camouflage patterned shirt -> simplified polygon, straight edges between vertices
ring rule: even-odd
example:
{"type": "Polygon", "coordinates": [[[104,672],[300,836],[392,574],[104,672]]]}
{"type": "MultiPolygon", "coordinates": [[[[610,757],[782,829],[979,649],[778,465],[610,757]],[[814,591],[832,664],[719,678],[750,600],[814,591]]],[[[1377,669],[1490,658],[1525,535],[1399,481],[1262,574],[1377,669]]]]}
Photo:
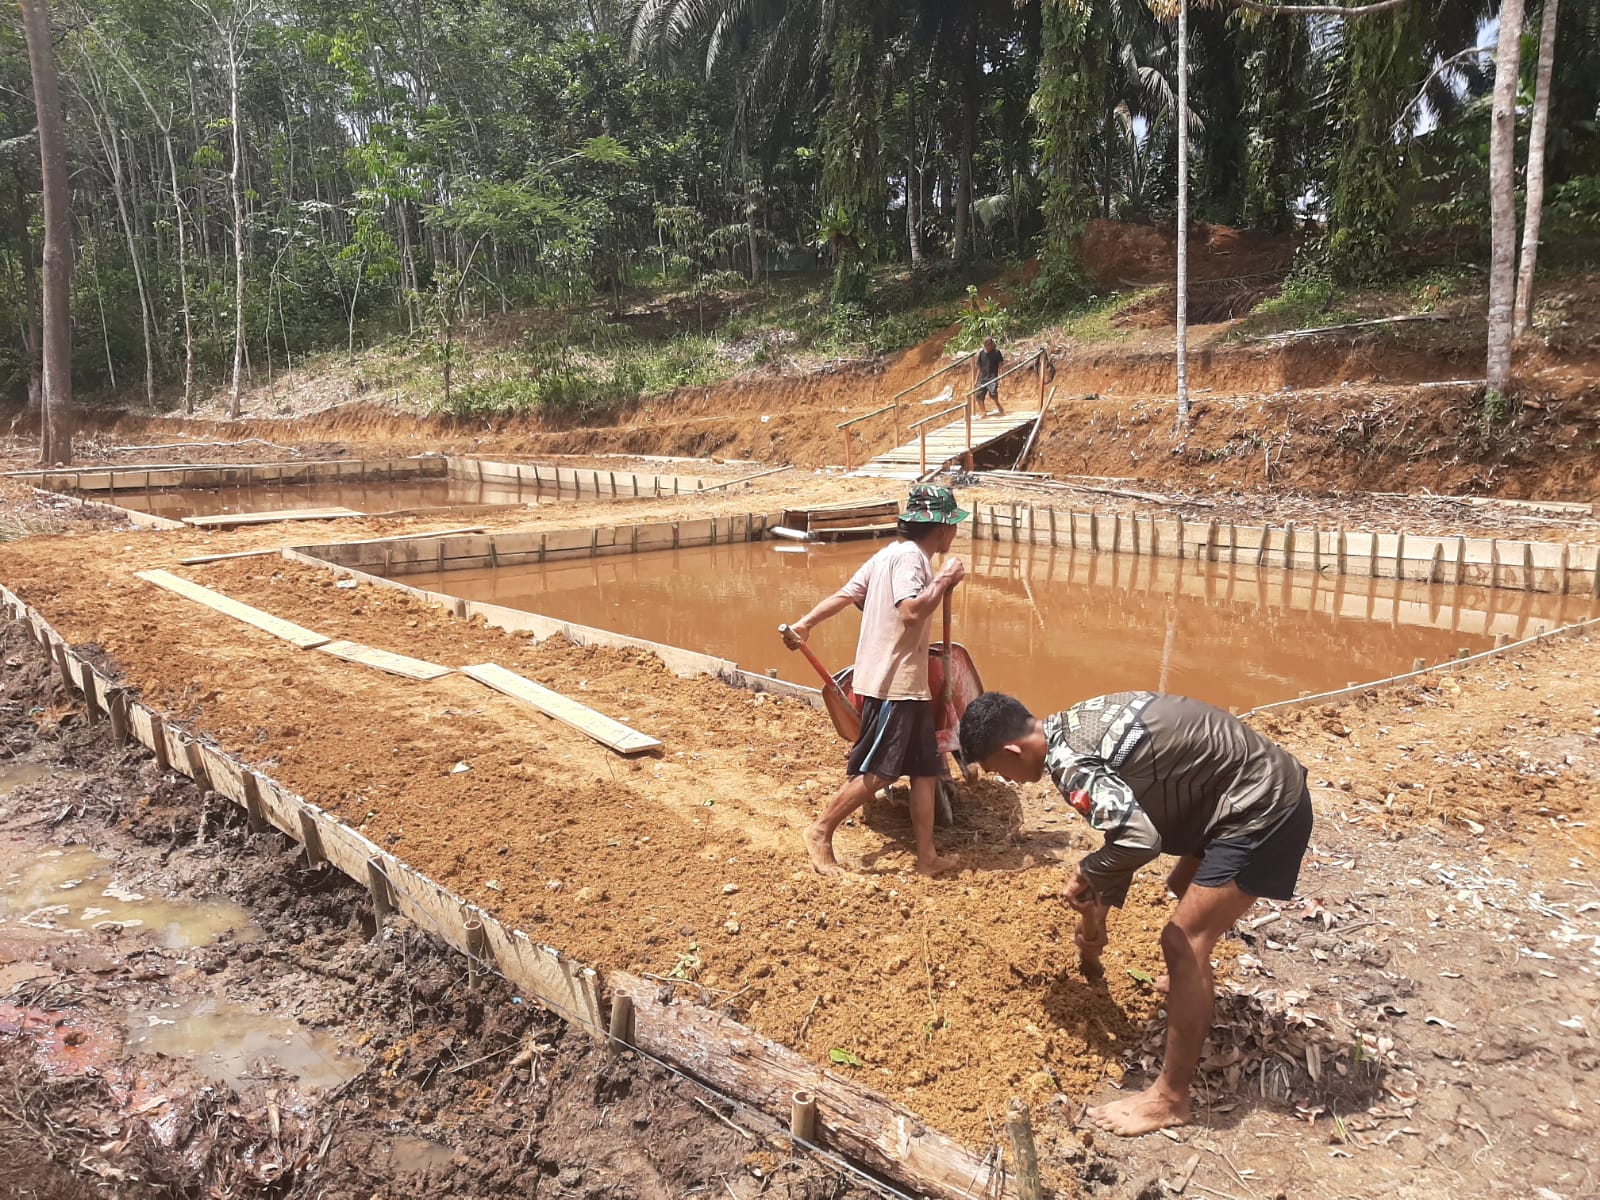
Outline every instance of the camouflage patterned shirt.
{"type": "Polygon", "coordinates": [[[1090,699],[1045,719],[1046,768],[1059,792],[1106,838],[1103,847],[1084,858],[1079,867],[1101,900],[1120,907],[1136,870],[1162,853],[1199,856],[1213,839],[1257,843],[1294,809],[1305,792],[1306,769],[1292,755],[1223,710],[1194,700],[1148,692],[1121,692],[1090,699]]]}

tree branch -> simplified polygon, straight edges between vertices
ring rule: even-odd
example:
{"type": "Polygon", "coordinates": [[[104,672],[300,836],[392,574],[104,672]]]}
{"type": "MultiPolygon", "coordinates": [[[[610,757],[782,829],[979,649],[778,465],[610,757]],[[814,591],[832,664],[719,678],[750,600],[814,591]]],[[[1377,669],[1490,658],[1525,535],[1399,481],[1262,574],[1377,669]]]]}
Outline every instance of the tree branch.
{"type": "Polygon", "coordinates": [[[1324,15],[1351,18],[1394,9],[1406,4],[1410,0],[1376,0],[1370,4],[1350,6],[1327,4],[1297,5],[1264,3],[1259,0],[1230,0],[1236,6],[1250,11],[1272,15],[1324,15]]]}

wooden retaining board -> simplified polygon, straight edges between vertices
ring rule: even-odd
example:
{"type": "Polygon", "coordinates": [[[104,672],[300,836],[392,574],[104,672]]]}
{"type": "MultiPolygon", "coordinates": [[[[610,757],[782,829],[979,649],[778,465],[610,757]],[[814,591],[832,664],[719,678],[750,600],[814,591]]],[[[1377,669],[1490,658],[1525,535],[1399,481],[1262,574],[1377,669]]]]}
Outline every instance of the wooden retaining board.
{"type": "Polygon", "coordinates": [[[544,687],[497,664],[486,663],[460,667],[461,673],[497,691],[528,704],[544,714],[562,722],[622,754],[634,754],[662,747],[661,742],[560,693],[544,687]]]}
{"type": "Polygon", "coordinates": [[[389,673],[417,680],[428,681],[454,673],[453,668],[382,650],[360,643],[342,640],[329,642],[315,648],[320,652],[348,661],[359,663],[389,673]]]}
{"type": "Polygon", "coordinates": [[[183,522],[187,525],[198,528],[211,528],[284,522],[349,518],[367,515],[359,511],[341,507],[287,509],[270,511],[183,517],[183,522]]]}
{"type": "Polygon", "coordinates": [[[135,572],[136,577],[248,624],[303,649],[320,647],[333,639],[227,597],[213,590],[163,570],[135,572]]]}
{"type": "Polygon", "coordinates": [[[797,1053],[708,1008],[676,1000],[669,988],[619,971],[606,976],[612,994],[628,996],[634,1008],[634,1044],[648,1053],[680,1065],[697,1078],[768,1113],[787,1113],[795,1091],[810,1091],[816,1098],[818,1143],[893,1176],[915,1178],[925,1194],[943,1200],[1014,1197],[1017,1191],[994,1150],[981,1158],[956,1141],[927,1127],[914,1113],[839,1074],[819,1068],[797,1053]]]}
{"type": "Polygon", "coordinates": [[[725,517],[680,521],[533,531],[508,531],[485,535],[432,538],[419,543],[393,539],[375,539],[340,543],[296,545],[291,549],[320,559],[319,565],[334,565],[391,577],[426,571],[444,571],[533,564],[555,559],[682,548],[760,539],[779,520],[775,514],[737,514],[725,517]]]}
{"type": "Polygon", "coordinates": [[[208,488],[382,479],[445,477],[447,469],[446,459],[437,455],[418,458],[397,460],[318,460],[239,464],[156,464],[119,467],[95,467],[72,470],[38,470],[8,473],[13,477],[28,479],[49,490],[100,491],[141,490],[199,487],[208,488]]]}
{"type": "Polygon", "coordinates": [[[976,504],[970,526],[973,538],[1059,546],[1102,552],[1129,552],[1207,561],[1314,570],[1327,573],[1530,590],[1580,592],[1600,597],[1600,545],[1440,535],[1418,535],[1332,528],[1250,526],[1222,522],[1163,519],[1095,510],[1059,509],[1022,504],[976,504]]]}
{"type": "Polygon", "coordinates": [[[450,457],[447,470],[449,477],[484,482],[505,483],[591,494],[648,498],[697,492],[715,482],[704,478],[568,467],[544,463],[505,463],[469,457],[450,457]]]}

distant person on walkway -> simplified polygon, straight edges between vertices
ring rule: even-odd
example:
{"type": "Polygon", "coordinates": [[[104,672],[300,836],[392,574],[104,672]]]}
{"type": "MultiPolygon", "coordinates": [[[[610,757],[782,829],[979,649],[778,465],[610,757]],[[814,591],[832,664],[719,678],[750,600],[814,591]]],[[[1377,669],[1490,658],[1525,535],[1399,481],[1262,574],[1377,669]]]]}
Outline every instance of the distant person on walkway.
{"type": "Polygon", "coordinates": [[[948,769],[938,748],[929,674],[929,647],[932,622],[945,596],[965,578],[963,560],[950,556],[935,575],[929,556],[947,553],[955,539],[957,524],[968,517],[949,488],[921,484],[912,488],[905,511],[899,516],[897,541],[877,552],[840,590],[821,602],[789,628],[802,642],[818,624],[854,605],[862,616],[852,684],[856,696],[862,698],[861,734],[847,761],[847,780],[823,814],[805,830],[804,840],[814,870],[827,876],[846,873],[835,857],[832,840],[838,826],[878,791],[909,775],[911,782],[910,810],[918,871],[931,877],[955,866],[955,859],[937,856],[933,833],[936,784],[948,769]]]}
{"type": "Polygon", "coordinates": [[[1212,1022],[1214,1001],[1211,953],[1217,941],[1259,898],[1292,899],[1313,824],[1304,766],[1285,750],[1221,709],[1190,699],[1139,690],[1092,698],[1040,721],[1012,696],[988,692],[969,705],[960,724],[963,758],[1015,782],[1036,782],[1047,769],[1059,793],[1105,837],[1104,845],[1081,860],[1066,899],[1081,916],[1076,942],[1086,971],[1095,972],[1107,940],[1105,921],[1109,908],[1123,904],[1135,871],[1164,852],[1178,858],[1166,881],[1179,903],[1159,936],[1168,973],[1156,986],[1167,992],[1168,1029],[1162,1073],[1144,1092],[1088,1111],[1098,1128],[1126,1137],[1188,1122],[1191,1084],[1212,1022]]]}
{"type": "Polygon", "coordinates": [[[999,399],[998,380],[1005,355],[997,348],[993,337],[985,337],[983,348],[976,356],[976,394],[975,399],[979,417],[987,414],[987,399],[993,399],[997,415],[1005,415],[999,399]]]}

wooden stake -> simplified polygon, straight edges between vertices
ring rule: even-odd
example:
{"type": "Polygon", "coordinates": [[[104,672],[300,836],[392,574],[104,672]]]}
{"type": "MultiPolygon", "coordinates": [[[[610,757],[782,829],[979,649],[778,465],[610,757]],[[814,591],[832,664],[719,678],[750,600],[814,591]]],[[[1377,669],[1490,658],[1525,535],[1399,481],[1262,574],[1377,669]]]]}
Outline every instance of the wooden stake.
{"type": "Polygon", "coordinates": [[[1498,543],[1497,539],[1491,539],[1490,544],[1491,559],[1490,564],[1490,588],[1498,588],[1500,584],[1500,557],[1498,549],[1498,543]]]}
{"type": "Polygon", "coordinates": [[[1284,567],[1291,570],[1294,565],[1294,557],[1295,529],[1292,521],[1286,525],[1284,532],[1284,567]]]}
{"type": "Polygon", "coordinates": [[[1424,658],[1419,657],[1414,659],[1411,668],[1412,672],[1420,672],[1425,668],[1426,663],[1424,658]]]}
{"type": "Polygon", "coordinates": [[[1089,513],[1091,550],[1098,552],[1100,548],[1098,534],[1098,515],[1096,510],[1091,509],[1089,513]]]}
{"type": "Polygon", "coordinates": [[[463,921],[468,961],[468,986],[470,990],[476,987],[480,966],[484,959],[486,940],[481,920],[469,918],[463,921]]]}
{"type": "Polygon", "coordinates": [[[85,661],[79,659],[80,686],[84,696],[86,717],[88,725],[95,725],[99,723],[101,716],[97,698],[93,668],[85,661]]]}
{"type": "Polygon", "coordinates": [[[1465,567],[1465,538],[1458,536],[1456,540],[1456,552],[1454,582],[1458,586],[1463,582],[1465,567]]]}
{"type": "Polygon", "coordinates": [[[63,685],[68,691],[75,690],[80,685],[75,679],[70,663],[66,644],[62,641],[55,641],[52,647],[53,656],[63,685]]]}
{"type": "Polygon", "coordinates": [[[1057,545],[1057,514],[1053,506],[1047,509],[1050,538],[1050,545],[1053,547],[1057,545]]]}
{"type": "Polygon", "coordinates": [[[798,1090],[793,1093],[791,1101],[790,1128],[791,1136],[804,1143],[816,1144],[816,1103],[814,1094],[806,1090],[798,1090]]]}
{"type": "Polygon", "coordinates": [[[1029,1109],[1017,1099],[1008,1106],[1006,1128],[1012,1151],[1012,1165],[1015,1176],[1018,1200],[1042,1200],[1043,1192],[1029,1109]]]}
{"type": "Polygon", "coordinates": [[[615,1057],[630,1048],[634,1040],[634,1005],[631,997],[624,994],[615,994],[612,998],[609,1020],[608,1052],[615,1057]]]}
{"type": "Polygon", "coordinates": [[[1237,565],[1237,552],[1238,548],[1237,527],[1235,522],[1230,521],[1229,526],[1229,533],[1230,565],[1237,565]]]}
{"type": "Polygon", "coordinates": [[[1441,580],[1443,565],[1443,542],[1438,542],[1435,546],[1430,565],[1428,577],[1430,583],[1437,585],[1441,580]]]}
{"type": "Polygon", "coordinates": [[[1570,543],[1562,543],[1559,582],[1559,592],[1563,595],[1567,593],[1569,586],[1570,564],[1570,543]]]}
{"type": "Polygon", "coordinates": [[[327,861],[320,834],[315,818],[309,809],[302,807],[297,811],[302,845],[309,867],[318,867],[327,861]]]}
{"type": "Polygon", "coordinates": [[[114,739],[120,743],[127,743],[130,739],[130,726],[128,710],[128,699],[126,690],[120,687],[113,687],[107,691],[106,700],[107,708],[114,739]]]}
{"type": "Polygon", "coordinates": [[[1523,541],[1523,564],[1524,576],[1522,584],[1524,590],[1534,590],[1534,566],[1532,546],[1531,542],[1523,541]]]}
{"type": "Polygon", "coordinates": [[[253,833],[262,833],[271,828],[264,811],[261,794],[261,779],[255,772],[247,770],[242,773],[242,778],[248,828],[253,833]]]}
{"type": "Polygon", "coordinates": [[[158,714],[151,710],[150,715],[151,734],[151,749],[159,770],[164,772],[170,769],[169,749],[166,736],[164,719],[158,714]]]}
{"type": "Polygon", "coordinates": [[[1404,557],[1406,534],[1402,531],[1397,534],[1397,542],[1395,564],[1395,580],[1404,580],[1404,557]]]}
{"type": "Polygon", "coordinates": [[[374,938],[380,937],[385,918],[394,911],[388,882],[381,858],[374,856],[367,860],[367,880],[373,903],[374,925],[374,938]]]}

